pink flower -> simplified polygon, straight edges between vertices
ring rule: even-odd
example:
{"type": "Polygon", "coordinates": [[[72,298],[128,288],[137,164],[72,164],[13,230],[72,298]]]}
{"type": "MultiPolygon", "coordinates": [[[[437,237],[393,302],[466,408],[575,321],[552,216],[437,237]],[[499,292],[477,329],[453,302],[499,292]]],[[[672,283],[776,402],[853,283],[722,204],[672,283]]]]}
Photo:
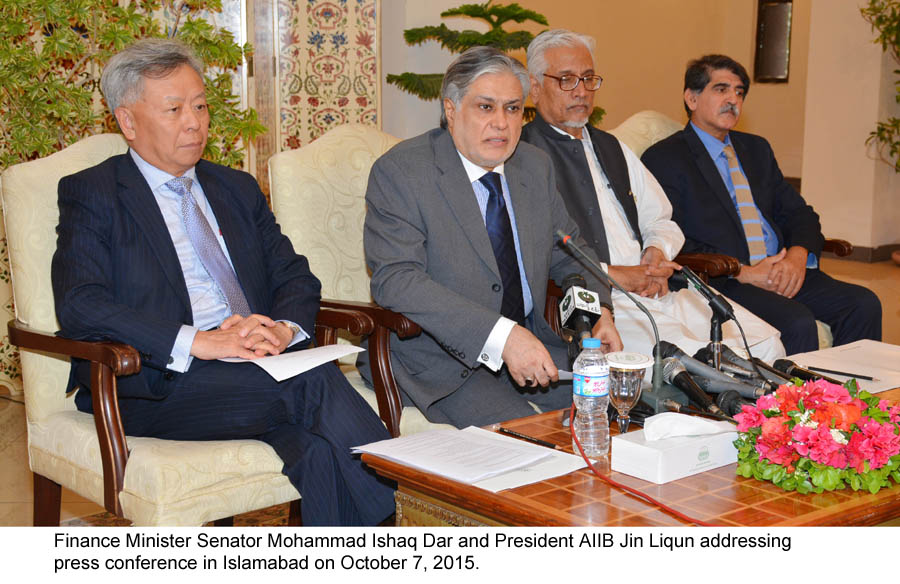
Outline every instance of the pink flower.
{"type": "Polygon", "coordinates": [[[822,399],[827,402],[846,404],[850,403],[852,399],[847,389],[842,386],[833,384],[821,379],[813,382],[822,392],[822,399]]]}
{"type": "Polygon", "coordinates": [[[737,430],[740,432],[746,432],[752,428],[761,426],[766,419],[764,415],[755,407],[751,405],[745,404],[742,407],[742,412],[734,416],[736,421],[738,421],[738,426],[737,430]]]}
{"type": "Polygon", "coordinates": [[[756,406],[760,409],[758,410],[764,411],[778,408],[778,402],[774,394],[767,394],[758,398],[756,406]]]}

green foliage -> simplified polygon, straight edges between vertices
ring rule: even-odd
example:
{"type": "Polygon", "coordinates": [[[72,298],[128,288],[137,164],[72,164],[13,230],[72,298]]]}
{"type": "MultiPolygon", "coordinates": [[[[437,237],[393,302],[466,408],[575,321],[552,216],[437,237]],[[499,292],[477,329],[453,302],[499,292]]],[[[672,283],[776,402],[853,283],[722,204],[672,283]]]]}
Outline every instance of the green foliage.
{"type": "MultiPolygon", "coordinates": [[[[860,9],[862,16],[878,34],[874,42],[881,45],[883,51],[890,53],[896,61],[900,64],[900,0],[869,0],[868,4],[860,9]]],[[[895,172],[900,172],[900,118],[890,117],[886,121],[878,122],[876,130],[870,133],[867,144],[876,144],[883,159],[894,166],[895,172]]],[[[896,93],[895,100],[900,105],[900,68],[893,72],[899,77],[895,83],[896,93]]]]}
{"type": "MultiPolygon", "coordinates": [[[[521,23],[530,21],[546,26],[548,22],[545,16],[534,11],[525,9],[516,3],[507,5],[493,4],[490,0],[483,4],[467,4],[441,12],[441,17],[467,17],[485,21],[491,29],[484,33],[472,30],[455,31],[442,23],[437,26],[428,26],[404,30],[404,38],[407,44],[414,46],[429,41],[437,41],[444,48],[453,53],[461,53],[474,46],[492,46],[503,52],[526,49],[535,36],[527,31],[506,31],[502,26],[509,22],[521,23]]],[[[399,75],[387,74],[386,81],[409,93],[427,101],[439,99],[443,74],[422,74],[407,72],[399,75]]],[[[598,125],[606,111],[596,106],[589,119],[589,124],[598,125]]],[[[535,109],[525,107],[525,122],[529,121],[535,117],[535,109]]]]}
{"type": "Polygon", "coordinates": [[[234,95],[230,71],[235,71],[252,47],[238,45],[230,32],[216,29],[200,15],[202,11],[221,12],[221,0],[165,0],[158,2],[139,0],[123,3],[118,0],[3,0],[0,4],[0,167],[49,155],[86,136],[105,131],[115,131],[115,121],[99,94],[99,81],[103,66],[111,56],[139,37],[177,37],[193,47],[208,66],[206,80],[211,116],[210,142],[205,153],[207,158],[233,167],[244,159],[243,144],[266,131],[252,110],[241,111],[239,99],[234,95]]]}

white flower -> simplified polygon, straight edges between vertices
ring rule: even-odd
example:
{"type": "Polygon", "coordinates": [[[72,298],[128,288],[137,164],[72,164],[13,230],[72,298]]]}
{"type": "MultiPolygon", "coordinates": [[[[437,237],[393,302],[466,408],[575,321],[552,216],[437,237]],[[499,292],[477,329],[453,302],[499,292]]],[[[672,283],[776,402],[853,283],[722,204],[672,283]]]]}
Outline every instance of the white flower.
{"type": "Polygon", "coordinates": [[[842,431],[836,429],[830,429],[830,433],[834,441],[845,446],[848,442],[842,431]]]}

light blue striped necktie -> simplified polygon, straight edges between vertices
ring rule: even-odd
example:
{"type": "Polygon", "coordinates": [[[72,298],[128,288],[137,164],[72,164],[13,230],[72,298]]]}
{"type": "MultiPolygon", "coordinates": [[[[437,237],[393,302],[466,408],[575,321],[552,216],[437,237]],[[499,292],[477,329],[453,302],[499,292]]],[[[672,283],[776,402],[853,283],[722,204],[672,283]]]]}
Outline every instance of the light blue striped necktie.
{"type": "Polygon", "coordinates": [[[227,260],[209,223],[197,204],[191,192],[193,180],[187,177],[177,177],[165,183],[169,188],[182,197],[182,214],[187,233],[199,258],[204,267],[217,284],[223,294],[232,314],[238,314],[242,316],[249,316],[251,312],[245,296],[234,272],[227,260]]]}

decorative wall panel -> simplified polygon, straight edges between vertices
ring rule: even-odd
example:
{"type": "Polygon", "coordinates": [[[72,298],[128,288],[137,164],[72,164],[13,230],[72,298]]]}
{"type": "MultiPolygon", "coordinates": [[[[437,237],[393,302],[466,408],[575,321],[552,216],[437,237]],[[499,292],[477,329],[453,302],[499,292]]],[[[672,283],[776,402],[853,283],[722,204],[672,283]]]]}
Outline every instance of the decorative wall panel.
{"type": "Polygon", "coordinates": [[[378,71],[376,37],[376,2],[372,0],[278,0],[278,48],[279,150],[294,149],[307,144],[333,127],[348,123],[377,124],[377,103],[378,71]]]}

